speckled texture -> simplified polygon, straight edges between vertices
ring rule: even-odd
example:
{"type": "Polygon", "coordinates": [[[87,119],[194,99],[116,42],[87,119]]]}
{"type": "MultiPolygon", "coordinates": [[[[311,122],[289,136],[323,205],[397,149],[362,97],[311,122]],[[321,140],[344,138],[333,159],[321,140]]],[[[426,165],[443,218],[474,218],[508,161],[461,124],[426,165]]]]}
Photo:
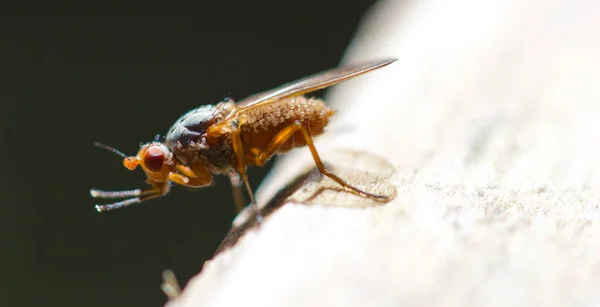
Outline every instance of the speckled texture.
{"type": "MultiPolygon", "coordinates": [[[[255,109],[251,109],[240,114],[242,135],[244,143],[259,149],[264,149],[275,136],[282,129],[298,121],[309,130],[312,136],[319,136],[324,130],[329,121],[329,117],[333,115],[333,111],[325,106],[321,99],[298,96],[261,106],[255,109]]],[[[296,133],[294,137],[280,147],[278,153],[286,152],[292,148],[305,145],[304,139],[300,133],[296,133]]]]}
{"type": "MultiPolygon", "coordinates": [[[[237,245],[214,257],[171,306],[391,306],[600,306],[600,111],[600,2],[588,0],[473,1],[461,0],[405,1],[387,0],[376,6],[349,50],[346,61],[395,56],[400,60],[391,66],[333,88],[328,100],[334,108],[343,105],[326,133],[316,142],[325,162],[345,158],[335,154],[338,148],[368,151],[386,159],[397,170],[397,197],[388,205],[365,208],[332,207],[288,202],[270,216],[260,229],[241,238],[237,245]]],[[[256,195],[263,204],[312,162],[307,150],[297,150],[279,161],[256,195]]]]}

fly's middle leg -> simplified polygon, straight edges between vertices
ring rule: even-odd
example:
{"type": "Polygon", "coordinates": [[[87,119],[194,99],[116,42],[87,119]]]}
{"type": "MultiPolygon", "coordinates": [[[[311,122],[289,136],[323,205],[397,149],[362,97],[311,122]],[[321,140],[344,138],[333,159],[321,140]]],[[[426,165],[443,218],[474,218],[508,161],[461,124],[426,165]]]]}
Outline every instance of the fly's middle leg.
{"type": "Polygon", "coordinates": [[[263,219],[260,209],[257,204],[246,173],[246,163],[245,165],[243,146],[241,138],[241,134],[240,130],[237,126],[231,127],[231,135],[232,145],[235,156],[236,161],[235,168],[239,175],[242,179],[248,195],[250,199],[251,204],[254,209],[258,223],[261,223],[263,219]]]}

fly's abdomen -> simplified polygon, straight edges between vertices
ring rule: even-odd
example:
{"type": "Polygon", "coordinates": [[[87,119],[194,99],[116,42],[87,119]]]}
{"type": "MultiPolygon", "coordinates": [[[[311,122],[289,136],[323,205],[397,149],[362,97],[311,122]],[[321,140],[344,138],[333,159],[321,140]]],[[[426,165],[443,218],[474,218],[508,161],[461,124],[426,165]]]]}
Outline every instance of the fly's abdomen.
{"type": "MultiPolygon", "coordinates": [[[[243,143],[248,148],[254,148],[260,150],[264,150],[275,136],[282,130],[298,121],[307,129],[312,136],[316,136],[322,133],[334,111],[325,106],[321,99],[313,98],[308,98],[304,96],[297,96],[253,109],[247,111],[240,115],[243,119],[241,127],[243,143]]],[[[276,153],[283,153],[290,150],[295,147],[306,146],[306,141],[299,130],[288,140],[279,147],[276,153]]]]}

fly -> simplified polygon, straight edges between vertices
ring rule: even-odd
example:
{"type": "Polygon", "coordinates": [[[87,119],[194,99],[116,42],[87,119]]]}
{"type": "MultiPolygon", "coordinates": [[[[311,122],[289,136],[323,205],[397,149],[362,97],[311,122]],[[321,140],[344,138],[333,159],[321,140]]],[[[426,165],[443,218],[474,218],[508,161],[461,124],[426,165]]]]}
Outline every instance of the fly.
{"type": "Polygon", "coordinates": [[[244,204],[242,193],[244,188],[253,207],[257,210],[256,202],[246,173],[247,165],[263,166],[273,155],[282,154],[296,147],[308,146],[315,163],[321,174],[330,178],[346,189],[363,196],[383,201],[390,201],[390,196],[374,194],[349,184],[341,178],[326,169],[313,142],[313,137],[322,134],[334,111],[325,106],[322,100],[315,98],[309,98],[304,95],[330,86],[389,65],[397,60],[389,59],[339,67],[297,80],[268,91],[250,96],[236,103],[231,98],[214,105],[205,105],[192,110],[181,116],[169,130],[162,142],[157,138],[153,141],[142,145],[136,156],[127,156],[111,147],[96,142],[96,146],[102,147],[123,157],[123,164],[128,170],[133,170],[140,166],[146,175],[149,188],[119,191],[103,191],[95,189],[89,190],[93,198],[124,199],[110,204],[94,206],[100,212],[124,207],[168,194],[172,183],[192,188],[201,188],[210,185],[214,174],[228,175],[233,185],[237,211],[243,210],[244,204]]]}

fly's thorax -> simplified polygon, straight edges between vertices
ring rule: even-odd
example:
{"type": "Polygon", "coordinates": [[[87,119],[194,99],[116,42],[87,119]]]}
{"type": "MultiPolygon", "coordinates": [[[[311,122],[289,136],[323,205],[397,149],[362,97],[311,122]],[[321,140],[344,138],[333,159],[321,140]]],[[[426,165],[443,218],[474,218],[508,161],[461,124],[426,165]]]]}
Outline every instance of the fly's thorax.
{"type": "Polygon", "coordinates": [[[188,146],[192,143],[200,143],[203,136],[209,127],[221,121],[232,112],[235,107],[234,101],[230,100],[219,103],[216,105],[207,105],[201,106],[186,113],[177,120],[169,130],[165,137],[165,143],[168,148],[173,149],[177,147],[184,147],[188,146]]]}
{"type": "Polygon", "coordinates": [[[201,162],[207,166],[212,173],[226,173],[231,168],[231,159],[232,155],[231,145],[228,139],[223,139],[216,143],[212,144],[207,143],[204,136],[197,142],[193,141],[186,145],[178,144],[173,148],[171,150],[175,159],[185,165],[190,165],[201,162]]]}
{"type": "Polygon", "coordinates": [[[235,106],[233,101],[226,101],[213,106],[202,106],[191,111],[183,115],[170,129],[165,138],[165,144],[171,151],[178,162],[188,166],[200,162],[204,164],[214,173],[218,173],[229,171],[230,165],[230,145],[225,135],[221,138],[217,139],[211,138],[207,133],[210,129],[225,123],[224,119],[232,112],[235,106]]]}

